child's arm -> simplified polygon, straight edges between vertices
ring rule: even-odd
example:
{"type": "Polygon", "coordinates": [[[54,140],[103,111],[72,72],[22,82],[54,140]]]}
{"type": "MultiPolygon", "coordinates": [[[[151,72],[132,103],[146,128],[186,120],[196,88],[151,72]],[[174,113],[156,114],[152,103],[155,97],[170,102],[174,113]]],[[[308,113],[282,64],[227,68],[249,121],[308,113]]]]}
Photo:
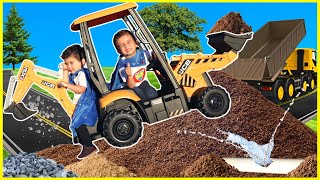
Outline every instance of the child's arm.
{"type": "Polygon", "coordinates": [[[127,77],[127,81],[126,82],[129,88],[134,88],[136,83],[133,78],[131,69],[130,64],[131,63],[127,63],[127,66],[125,70],[126,70],[127,77]]]}
{"type": "Polygon", "coordinates": [[[76,85],[64,82],[62,82],[63,86],[63,87],[67,88],[75,93],[80,94],[84,93],[86,89],[87,88],[79,85],[76,85]]]}

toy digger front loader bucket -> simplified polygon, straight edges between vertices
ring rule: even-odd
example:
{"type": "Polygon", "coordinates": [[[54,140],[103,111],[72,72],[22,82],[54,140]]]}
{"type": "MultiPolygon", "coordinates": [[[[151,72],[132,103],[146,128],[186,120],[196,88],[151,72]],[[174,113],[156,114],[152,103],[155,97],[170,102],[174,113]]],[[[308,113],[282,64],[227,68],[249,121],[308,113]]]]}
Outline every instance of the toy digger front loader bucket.
{"type": "Polygon", "coordinates": [[[216,50],[216,54],[222,54],[231,50],[235,52],[236,53],[242,50],[247,41],[247,40],[252,39],[253,35],[253,32],[251,32],[243,34],[235,34],[225,31],[221,31],[223,32],[213,33],[206,36],[208,39],[208,44],[216,50]]]}

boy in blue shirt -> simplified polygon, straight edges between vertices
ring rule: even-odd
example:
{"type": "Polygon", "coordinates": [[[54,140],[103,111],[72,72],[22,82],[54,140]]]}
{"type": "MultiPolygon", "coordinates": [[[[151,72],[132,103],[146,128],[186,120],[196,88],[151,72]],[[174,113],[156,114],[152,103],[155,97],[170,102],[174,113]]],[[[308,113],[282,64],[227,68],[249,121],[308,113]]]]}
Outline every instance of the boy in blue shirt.
{"type": "Polygon", "coordinates": [[[147,76],[147,68],[149,61],[153,60],[151,52],[145,50],[141,50],[137,49],[138,45],[136,40],[134,36],[130,31],[126,30],[120,30],[114,35],[113,42],[115,48],[120,55],[115,69],[112,75],[110,85],[110,89],[114,90],[123,88],[128,87],[134,90],[141,99],[143,101],[149,100],[154,98],[158,95],[156,90],[150,85],[147,76]]]}

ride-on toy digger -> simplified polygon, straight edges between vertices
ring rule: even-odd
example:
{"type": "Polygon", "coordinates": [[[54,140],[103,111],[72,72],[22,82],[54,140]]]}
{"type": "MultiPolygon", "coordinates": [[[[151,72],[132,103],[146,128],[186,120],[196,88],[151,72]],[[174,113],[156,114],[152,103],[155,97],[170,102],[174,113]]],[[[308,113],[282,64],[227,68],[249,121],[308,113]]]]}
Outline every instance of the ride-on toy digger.
{"type": "MultiPolygon", "coordinates": [[[[223,68],[237,59],[237,54],[244,46],[247,40],[251,39],[253,33],[238,35],[227,32],[222,32],[208,35],[210,45],[217,50],[215,54],[205,55],[200,53],[196,54],[188,55],[173,56],[170,62],[167,59],[136,10],[137,5],[134,3],[126,3],[121,5],[106,9],[83,16],[77,19],[72,23],[71,28],[74,31],[80,31],[82,43],[87,61],[87,66],[90,72],[91,78],[101,94],[100,103],[100,118],[93,130],[91,128],[91,134],[94,139],[105,137],[110,144],[119,147],[123,147],[131,145],[137,142],[141,137],[143,128],[142,122],[152,124],[179,115],[188,111],[193,108],[197,108],[209,118],[218,118],[224,116],[230,110],[231,102],[229,94],[222,86],[214,86],[206,72],[210,70],[217,70],[223,68]],[[132,89],[125,89],[110,91],[107,86],[99,61],[95,52],[94,45],[90,35],[89,29],[99,25],[113,21],[121,18],[130,31],[134,32],[139,44],[139,48],[147,50],[152,50],[158,60],[153,62],[148,66],[148,70],[154,71],[161,85],[156,98],[143,102],[137,94],[132,89]]],[[[58,84],[62,79],[54,80],[36,75],[34,65],[29,61],[24,61],[17,76],[17,86],[13,96],[13,102],[3,109],[5,113],[12,113],[15,118],[19,120],[25,120],[36,112],[30,112],[21,101],[33,82],[56,97],[70,117],[75,107],[67,96],[67,92],[62,88],[58,88],[58,84]]]]}

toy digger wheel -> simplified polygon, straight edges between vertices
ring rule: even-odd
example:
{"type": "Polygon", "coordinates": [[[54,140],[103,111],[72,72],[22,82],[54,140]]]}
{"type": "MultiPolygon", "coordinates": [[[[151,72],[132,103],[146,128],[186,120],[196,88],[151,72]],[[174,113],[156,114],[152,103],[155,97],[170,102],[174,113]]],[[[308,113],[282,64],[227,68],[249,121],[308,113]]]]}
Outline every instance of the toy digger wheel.
{"type": "Polygon", "coordinates": [[[273,98],[275,103],[280,103],[284,100],[285,90],[284,85],[284,81],[282,79],[278,79],[278,81],[277,79],[273,87],[273,97],[275,98],[273,98]]]}
{"type": "Polygon", "coordinates": [[[104,120],[103,129],[104,135],[109,143],[115,146],[119,147],[123,147],[131,145],[135,143],[140,139],[142,131],[142,124],[140,120],[137,115],[130,111],[126,110],[122,110],[118,109],[111,112],[107,114],[106,118],[104,120]]]}
{"type": "Polygon", "coordinates": [[[230,98],[225,90],[218,86],[213,86],[215,87],[210,87],[201,92],[197,99],[198,105],[198,109],[204,114],[208,117],[218,117],[222,116],[226,114],[230,108],[231,99],[230,98]]]}
{"type": "Polygon", "coordinates": [[[285,85],[285,99],[290,100],[294,97],[296,93],[295,88],[294,80],[292,79],[287,79],[285,85]]]}

